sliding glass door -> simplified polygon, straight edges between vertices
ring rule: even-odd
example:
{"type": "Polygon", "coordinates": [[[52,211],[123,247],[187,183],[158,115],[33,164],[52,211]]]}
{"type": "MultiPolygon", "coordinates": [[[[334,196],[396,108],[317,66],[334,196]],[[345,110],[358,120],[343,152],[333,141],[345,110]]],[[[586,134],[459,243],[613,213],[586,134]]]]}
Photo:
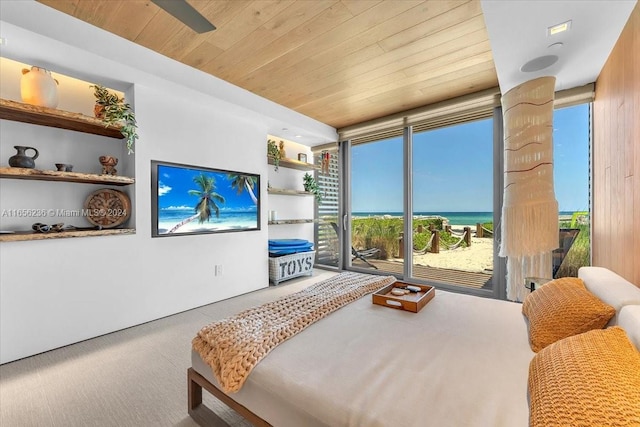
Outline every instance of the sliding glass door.
{"type": "Polygon", "coordinates": [[[494,246],[493,231],[494,218],[493,211],[493,119],[487,119],[430,130],[414,131],[412,151],[412,204],[413,208],[412,223],[413,240],[412,257],[412,278],[418,281],[436,282],[452,286],[491,290],[493,285],[493,250],[494,246]]]}
{"type": "Polygon", "coordinates": [[[403,275],[404,260],[400,243],[404,226],[403,189],[403,138],[400,136],[364,142],[353,146],[351,150],[351,201],[349,213],[349,220],[345,223],[350,225],[349,234],[351,238],[351,256],[348,261],[349,266],[359,269],[391,273],[403,275]]]}
{"type": "MultiPolygon", "coordinates": [[[[391,274],[412,282],[434,284],[442,288],[501,298],[505,296],[506,259],[497,257],[497,246],[501,238],[500,221],[502,207],[504,154],[501,108],[495,107],[492,115],[485,113],[445,126],[442,121],[385,130],[380,136],[363,135],[341,144],[341,196],[340,211],[332,227],[343,236],[340,259],[344,268],[372,273],[391,274]]],[[[574,275],[578,267],[589,263],[589,103],[556,110],[554,118],[555,186],[559,207],[559,250],[564,244],[562,229],[569,228],[580,229],[579,239],[572,243],[572,253],[564,253],[565,259],[557,275],[574,275]]]]}
{"type": "Polygon", "coordinates": [[[360,138],[356,143],[348,142],[343,148],[348,161],[344,165],[347,184],[343,222],[345,241],[342,250],[352,252],[345,264],[345,268],[383,274],[391,274],[409,281],[435,284],[444,288],[457,288],[468,292],[494,295],[494,243],[494,139],[493,118],[488,118],[435,129],[406,127],[385,138],[360,138]]]}

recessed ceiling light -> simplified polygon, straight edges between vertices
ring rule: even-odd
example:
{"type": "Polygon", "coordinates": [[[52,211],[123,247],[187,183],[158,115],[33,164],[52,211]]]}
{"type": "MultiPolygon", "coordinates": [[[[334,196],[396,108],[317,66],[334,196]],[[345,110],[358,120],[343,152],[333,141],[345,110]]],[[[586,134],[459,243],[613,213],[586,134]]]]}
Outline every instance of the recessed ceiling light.
{"type": "Polygon", "coordinates": [[[551,50],[558,50],[562,48],[563,47],[563,43],[561,42],[556,42],[558,43],[554,43],[548,46],[547,48],[551,50]]]}
{"type": "Polygon", "coordinates": [[[570,20],[561,23],[547,28],[547,35],[550,36],[570,30],[572,21],[570,20]]]}
{"type": "Polygon", "coordinates": [[[301,138],[303,136],[301,135],[296,135],[297,138],[301,138]]]}
{"type": "Polygon", "coordinates": [[[554,64],[558,61],[559,57],[555,55],[547,55],[539,57],[533,59],[524,64],[520,69],[520,71],[525,72],[534,72],[542,70],[549,67],[554,64]]]}

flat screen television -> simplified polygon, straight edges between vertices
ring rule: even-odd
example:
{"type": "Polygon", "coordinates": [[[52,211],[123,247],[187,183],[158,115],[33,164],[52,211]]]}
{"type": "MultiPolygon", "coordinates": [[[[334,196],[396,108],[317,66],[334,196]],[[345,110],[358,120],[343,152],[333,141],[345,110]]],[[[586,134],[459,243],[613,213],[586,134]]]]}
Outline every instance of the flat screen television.
{"type": "Polygon", "coordinates": [[[156,237],[260,230],[260,175],[251,173],[172,163],[151,160],[152,207],[152,237],[156,237]]]}

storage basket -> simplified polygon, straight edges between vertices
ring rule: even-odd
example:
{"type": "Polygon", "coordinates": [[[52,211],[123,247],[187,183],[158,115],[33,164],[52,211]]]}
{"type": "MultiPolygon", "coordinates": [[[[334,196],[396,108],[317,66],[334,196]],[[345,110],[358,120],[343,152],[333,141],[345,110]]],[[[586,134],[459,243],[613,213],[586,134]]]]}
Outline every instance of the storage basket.
{"type": "Polygon", "coordinates": [[[275,285],[279,284],[282,281],[303,275],[312,275],[315,256],[315,251],[309,251],[276,257],[269,257],[269,280],[275,285]]]}

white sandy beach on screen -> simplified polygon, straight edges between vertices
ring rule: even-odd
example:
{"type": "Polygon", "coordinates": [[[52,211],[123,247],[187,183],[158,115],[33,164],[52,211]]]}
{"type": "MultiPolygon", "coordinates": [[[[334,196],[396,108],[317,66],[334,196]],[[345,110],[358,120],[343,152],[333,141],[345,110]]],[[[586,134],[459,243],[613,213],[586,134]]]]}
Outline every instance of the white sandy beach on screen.
{"type": "MultiPolygon", "coordinates": [[[[440,268],[457,269],[466,271],[481,272],[489,272],[493,270],[493,239],[490,237],[479,238],[475,237],[476,225],[469,225],[472,235],[470,247],[462,247],[452,250],[447,250],[441,245],[439,253],[413,254],[413,264],[440,268]]],[[[454,225],[451,229],[455,232],[461,234],[466,225],[454,225]]]]}
{"type": "MultiPolygon", "coordinates": [[[[220,223],[200,223],[196,220],[182,226],[175,231],[177,233],[198,233],[202,232],[225,231],[237,229],[246,229],[251,228],[251,223],[246,223],[234,225],[222,222],[220,223]]],[[[175,223],[159,223],[158,228],[160,234],[165,234],[167,230],[175,226],[175,223]]]]}

